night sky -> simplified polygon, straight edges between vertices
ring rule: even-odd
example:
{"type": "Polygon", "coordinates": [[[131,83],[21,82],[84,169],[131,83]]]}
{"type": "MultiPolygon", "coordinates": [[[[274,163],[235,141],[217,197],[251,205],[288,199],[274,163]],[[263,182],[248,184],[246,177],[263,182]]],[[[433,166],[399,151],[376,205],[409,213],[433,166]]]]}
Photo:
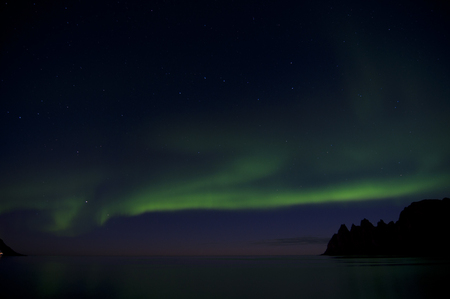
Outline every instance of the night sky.
{"type": "Polygon", "coordinates": [[[0,237],[16,251],[27,254],[171,255],[320,254],[341,224],[358,224],[365,217],[375,225],[379,220],[396,221],[402,209],[413,201],[450,196],[450,60],[449,7],[433,1],[119,1],[10,1],[0,3],[0,115],[1,129],[0,164],[0,237]]]}

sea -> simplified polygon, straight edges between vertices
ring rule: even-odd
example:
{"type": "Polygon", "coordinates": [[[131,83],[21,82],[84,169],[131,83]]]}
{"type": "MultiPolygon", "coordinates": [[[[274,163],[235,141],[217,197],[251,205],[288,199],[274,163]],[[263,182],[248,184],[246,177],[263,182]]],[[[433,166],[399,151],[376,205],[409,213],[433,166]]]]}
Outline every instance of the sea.
{"type": "Polygon", "coordinates": [[[328,298],[366,298],[439,298],[448,293],[450,263],[448,259],[380,257],[374,258],[344,258],[324,256],[236,256],[192,257],[114,257],[82,256],[78,257],[56,256],[27,256],[23,257],[0,257],[0,298],[149,298],[328,298]]]}

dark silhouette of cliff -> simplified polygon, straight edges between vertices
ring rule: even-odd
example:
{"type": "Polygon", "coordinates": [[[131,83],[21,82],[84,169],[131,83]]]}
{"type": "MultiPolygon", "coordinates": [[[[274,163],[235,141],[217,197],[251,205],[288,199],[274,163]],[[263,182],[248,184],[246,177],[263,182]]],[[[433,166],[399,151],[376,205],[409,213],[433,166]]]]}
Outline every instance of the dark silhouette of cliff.
{"type": "Polygon", "coordinates": [[[22,254],[18,253],[5,244],[3,240],[1,238],[0,240],[0,251],[2,252],[3,256],[25,256],[22,254]]]}
{"type": "Polygon", "coordinates": [[[355,255],[388,255],[411,256],[448,256],[448,238],[450,230],[450,222],[448,218],[450,214],[450,198],[444,198],[443,200],[433,199],[428,199],[412,203],[401,212],[397,223],[392,221],[387,224],[381,219],[375,227],[366,219],[362,220],[359,226],[352,225],[350,231],[343,223],[336,234],[334,234],[329,242],[324,255],[338,256],[355,255]]]}

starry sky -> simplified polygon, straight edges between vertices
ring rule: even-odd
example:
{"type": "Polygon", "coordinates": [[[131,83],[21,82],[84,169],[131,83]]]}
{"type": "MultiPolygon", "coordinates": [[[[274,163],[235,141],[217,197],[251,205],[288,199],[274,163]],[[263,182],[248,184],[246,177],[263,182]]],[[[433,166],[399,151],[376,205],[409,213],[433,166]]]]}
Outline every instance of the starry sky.
{"type": "Polygon", "coordinates": [[[403,207],[422,199],[450,196],[450,106],[449,9],[439,1],[143,1],[99,1],[8,1],[0,4],[2,36],[0,43],[0,95],[1,107],[0,237],[15,250],[26,254],[169,255],[321,254],[342,222],[348,226],[366,217],[375,225],[379,220],[396,221],[403,207]]]}

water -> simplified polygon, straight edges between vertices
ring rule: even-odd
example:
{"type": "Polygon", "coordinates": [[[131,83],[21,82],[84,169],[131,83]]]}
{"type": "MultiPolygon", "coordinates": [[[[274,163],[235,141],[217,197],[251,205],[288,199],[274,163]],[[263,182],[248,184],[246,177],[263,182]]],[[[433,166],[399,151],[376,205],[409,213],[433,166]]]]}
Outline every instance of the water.
{"type": "Polygon", "coordinates": [[[441,260],[410,258],[349,258],[343,259],[321,256],[259,257],[35,257],[0,257],[0,290],[1,298],[169,298],[361,298],[438,298],[445,289],[449,276],[448,272],[450,263],[448,260],[441,260]]]}

